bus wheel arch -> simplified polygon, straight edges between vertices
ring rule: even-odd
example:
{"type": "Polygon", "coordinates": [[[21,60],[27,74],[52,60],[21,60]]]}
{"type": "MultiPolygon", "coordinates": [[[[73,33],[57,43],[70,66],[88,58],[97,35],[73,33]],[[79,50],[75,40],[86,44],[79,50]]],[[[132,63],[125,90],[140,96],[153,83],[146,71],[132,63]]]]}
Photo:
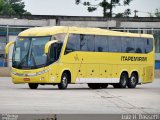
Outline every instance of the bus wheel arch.
{"type": "Polygon", "coordinates": [[[68,82],[69,83],[71,83],[71,72],[68,70],[64,70],[62,73],[62,74],[65,73],[67,74],[69,79],[68,82]]]}
{"type": "Polygon", "coordinates": [[[139,76],[137,71],[134,71],[132,72],[127,85],[129,89],[130,88],[135,88],[139,81],[139,76]]]}
{"type": "Polygon", "coordinates": [[[67,89],[68,83],[71,83],[71,74],[69,70],[66,70],[62,72],[61,79],[60,83],[58,83],[58,88],[61,89],[67,89]]]}
{"type": "Polygon", "coordinates": [[[126,74],[128,77],[129,79],[129,73],[126,71],[124,71],[120,74],[123,75],[121,74],[126,74]]]}

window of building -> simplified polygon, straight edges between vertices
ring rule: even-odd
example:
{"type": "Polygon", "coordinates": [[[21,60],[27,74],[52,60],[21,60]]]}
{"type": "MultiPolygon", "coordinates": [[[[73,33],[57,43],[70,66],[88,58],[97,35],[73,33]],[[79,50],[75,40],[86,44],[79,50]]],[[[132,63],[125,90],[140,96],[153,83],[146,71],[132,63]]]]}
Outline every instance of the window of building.
{"type": "Polygon", "coordinates": [[[160,30],[154,30],[154,34],[155,44],[155,51],[156,53],[160,53],[160,30]]]}
{"type": "Polygon", "coordinates": [[[0,36],[0,66],[4,66],[2,67],[6,66],[6,63],[4,59],[5,59],[5,45],[6,47],[7,40],[6,36],[0,36]]]}

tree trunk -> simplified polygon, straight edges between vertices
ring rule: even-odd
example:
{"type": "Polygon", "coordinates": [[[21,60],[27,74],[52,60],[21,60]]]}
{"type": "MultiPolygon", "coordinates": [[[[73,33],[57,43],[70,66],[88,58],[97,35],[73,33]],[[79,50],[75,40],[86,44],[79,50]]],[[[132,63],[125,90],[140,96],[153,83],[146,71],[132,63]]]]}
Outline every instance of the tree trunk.
{"type": "MultiPolygon", "coordinates": [[[[107,13],[107,8],[104,4],[103,9],[103,16],[106,17],[107,13]]],[[[106,0],[103,0],[103,3],[106,3],[106,0]]]]}
{"type": "Polygon", "coordinates": [[[112,16],[112,12],[113,4],[113,0],[111,0],[110,5],[111,5],[110,10],[110,14],[109,12],[111,18],[112,16]]]}

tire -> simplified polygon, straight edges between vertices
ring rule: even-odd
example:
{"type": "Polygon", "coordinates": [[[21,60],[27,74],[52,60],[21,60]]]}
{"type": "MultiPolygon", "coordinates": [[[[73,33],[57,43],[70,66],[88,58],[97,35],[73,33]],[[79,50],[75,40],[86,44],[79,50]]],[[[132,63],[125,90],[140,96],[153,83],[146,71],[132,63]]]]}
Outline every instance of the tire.
{"type": "Polygon", "coordinates": [[[127,85],[129,89],[130,88],[135,88],[138,82],[138,78],[137,74],[133,73],[132,73],[127,85]]]}
{"type": "Polygon", "coordinates": [[[100,86],[103,90],[104,89],[108,87],[108,83],[101,83],[100,86]]]}
{"type": "Polygon", "coordinates": [[[116,88],[121,88],[119,84],[120,83],[116,84],[113,84],[113,87],[116,88]]]}
{"type": "Polygon", "coordinates": [[[126,73],[122,73],[120,77],[120,82],[117,84],[113,84],[113,87],[116,88],[126,88],[126,87],[128,83],[128,75],[126,73]]]}
{"type": "Polygon", "coordinates": [[[88,83],[88,87],[92,89],[100,89],[101,85],[98,83],[88,83]]]}
{"type": "Polygon", "coordinates": [[[36,83],[28,83],[30,89],[37,89],[38,88],[38,84],[36,83]]]}
{"type": "Polygon", "coordinates": [[[65,73],[63,73],[61,77],[61,83],[58,84],[58,88],[61,89],[67,89],[69,78],[67,74],[65,73]]]}

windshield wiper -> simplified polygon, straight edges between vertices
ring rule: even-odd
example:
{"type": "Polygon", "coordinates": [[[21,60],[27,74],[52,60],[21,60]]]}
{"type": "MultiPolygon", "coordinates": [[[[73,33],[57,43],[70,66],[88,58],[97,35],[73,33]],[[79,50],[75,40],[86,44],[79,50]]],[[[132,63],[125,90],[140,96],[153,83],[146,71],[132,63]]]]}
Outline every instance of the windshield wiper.
{"type": "MultiPolygon", "coordinates": [[[[31,54],[30,54],[32,57],[33,62],[35,69],[37,67],[35,59],[32,53],[32,49],[31,51],[31,54]]],[[[30,57],[29,59],[31,59],[30,57]]]]}

